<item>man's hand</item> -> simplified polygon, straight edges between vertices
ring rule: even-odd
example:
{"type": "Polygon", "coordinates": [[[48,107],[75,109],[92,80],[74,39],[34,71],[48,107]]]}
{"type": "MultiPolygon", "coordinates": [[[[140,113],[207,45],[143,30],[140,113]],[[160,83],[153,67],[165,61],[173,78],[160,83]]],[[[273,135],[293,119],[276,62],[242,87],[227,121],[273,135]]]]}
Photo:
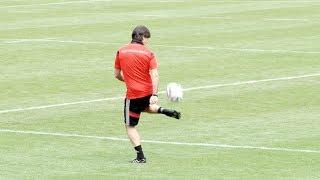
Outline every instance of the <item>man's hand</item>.
{"type": "Polygon", "coordinates": [[[150,98],[150,105],[157,104],[158,102],[158,96],[154,95],[153,94],[150,98]]]}

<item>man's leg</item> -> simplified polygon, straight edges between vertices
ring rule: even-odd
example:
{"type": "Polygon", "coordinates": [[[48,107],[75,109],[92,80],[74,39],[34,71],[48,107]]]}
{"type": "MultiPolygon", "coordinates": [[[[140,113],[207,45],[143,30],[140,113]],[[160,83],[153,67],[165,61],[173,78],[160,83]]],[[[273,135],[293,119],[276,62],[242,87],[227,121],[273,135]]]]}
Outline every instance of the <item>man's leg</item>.
{"type": "Polygon", "coordinates": [[[130,140],[137,154],[137,158],[131,162],[138,163],[144,163],[146,162],[143,151],[141,145],[140,135],[139,134],[136,127],[134,126],[126,125],[126,130],[128,137],[130,140]]]}
{"type": "Polygon", "coordinates": [[[132,126],[126,125],[126,131],[131,143],[134,147],[140,145],[141,145],[140,135],[139,134],[136,127],[134,126],[132,126]]]}
{"type": "Polygon", "coordinates": [[[172,117],[178,119],[182,118],[181,117],[181,113],[175,110],[163,108],[156,104],[153,104],[149,106],[146,110],[146,112],[151,113],[156,113],[165,114],[167,116],[172,117]]]}
{"type": "Polygon", "coordinates": [[[138,106],[139,108],[139,103],[135,100],[133,100],[125,99],[124,112],[125,126],[128,137],[130,140],[134,148],[137,153],[137,158],[132,161],[132,163],[146,163],[146,158],[145,158],[142,150],[140,136],[137,130],[136,125],[138,124],[140,116],[140,111],[137,111],[138,106]]]}

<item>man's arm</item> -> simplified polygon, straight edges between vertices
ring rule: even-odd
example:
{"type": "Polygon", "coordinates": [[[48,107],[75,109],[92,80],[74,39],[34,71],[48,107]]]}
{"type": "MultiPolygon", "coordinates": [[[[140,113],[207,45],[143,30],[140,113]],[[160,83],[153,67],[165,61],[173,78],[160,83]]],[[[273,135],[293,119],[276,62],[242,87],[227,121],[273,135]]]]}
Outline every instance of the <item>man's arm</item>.
{"type": "Polygon", "coordinates": [[[119,81],[123,81],[124,83],[124,79],[120,69],[115,68],[114,70],[114,74],[115,78],[119,80],[119,81]]]}
{"type": "Polygon", "coordinates": [[[153,94],[157,94],[158,93],[159,77],[158,71],[156,67],[155,69],[151,69],[150,71],[151,81],[152,79],[153,90],[153,94]]]}
{"type": "Polygon", "coordinates": [[[150,70],[150,74],[152,82],[153,88],[153,93],[151,98],[150,99],[150,104],[156,104],[158,103],[158,99],[157,95],[158,91],[159,79],[158,69],[156,68],[150,70]]]}

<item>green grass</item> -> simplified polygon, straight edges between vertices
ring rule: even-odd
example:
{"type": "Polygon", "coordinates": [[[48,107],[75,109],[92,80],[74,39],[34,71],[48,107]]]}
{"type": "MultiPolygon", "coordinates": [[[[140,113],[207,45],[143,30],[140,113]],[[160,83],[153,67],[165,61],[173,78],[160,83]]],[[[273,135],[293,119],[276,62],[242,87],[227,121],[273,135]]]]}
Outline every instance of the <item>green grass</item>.
{"type": "MultiPolygon", "coordinates": [[[[219,84],[320,73],[320,23],[319,19],[320,3],[315,1],[206,1],[134,1],[126,0],[64,3],[60,0],[0,1],[0,90],[0,111],[4,110],[122,96],[125,90],[123,84],[113,78],[113,63],[116,50],[130,39],[131,30],[138,24],[146,24],[151,30],[150,48],[156,53],[160,65],[161,91],[168,82],[178,81],[185,88],[219,84]],[[42,41],[49,38],[53,41],[42,41]]],[[[143,143],[143,147],[149,163],[143,165],[133,165],[127,162],[136,156],[129,142],[80,137],[71,137],[0,132],[0,179],[180,179],[320,179],[320,155],[316,153],[214,147],[143,143]]],[[[160,115],[142,115],[139,130],[144,140],[235,145],[261,147],[298,149],[320,151],[320,75],[315,77],[213,88],[185,92],[184,100],[180,103],[169,103],[164,94],[160,96],[161,105],[181,110],[184,114],[181,121],[172,120],[160,115]]],[[[122,99],[99,102],[0,114],[0,129],[72,134],[126,138],[122,118],[122,99]]]]}

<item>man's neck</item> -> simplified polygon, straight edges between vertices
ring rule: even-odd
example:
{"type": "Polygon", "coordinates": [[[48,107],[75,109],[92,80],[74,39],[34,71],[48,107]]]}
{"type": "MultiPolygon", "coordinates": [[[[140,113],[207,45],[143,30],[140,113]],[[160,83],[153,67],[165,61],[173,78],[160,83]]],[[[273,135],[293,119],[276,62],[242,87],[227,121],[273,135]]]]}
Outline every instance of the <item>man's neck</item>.
{"type": "Polygon", "coordinates": [[[132,40],[131,43],[132,44],[136,44],[145,45],[141,42],[140,42],[132,40]]]}

